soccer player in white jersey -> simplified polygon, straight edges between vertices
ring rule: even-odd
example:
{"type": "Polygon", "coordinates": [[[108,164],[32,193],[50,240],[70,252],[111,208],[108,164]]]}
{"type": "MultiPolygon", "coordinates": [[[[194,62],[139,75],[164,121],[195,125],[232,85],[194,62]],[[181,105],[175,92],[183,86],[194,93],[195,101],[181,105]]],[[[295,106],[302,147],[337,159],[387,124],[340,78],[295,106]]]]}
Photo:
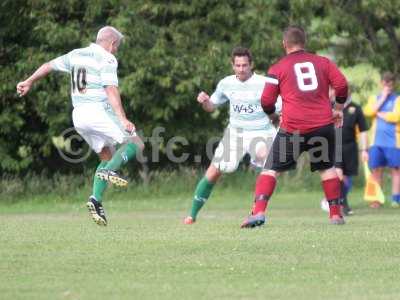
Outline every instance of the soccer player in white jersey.
{"type": "Polygon", "coordinates": [[[92,217],[98,225],[107,225],[107,221],[102,204],[102,198],[108,182],[121,186],[127,185],[127,181],[116,172],[139,152],[143,150],[143,143],[135,133],[135,125],[128,120],[122,106],[118,85],[117,69],[118,63],[114,55],[120,46],[123,36],[118,30],[110,26],[105,26],[98,31],[96,42],[85,48],[76,49],[68,53],[42,65],[26,80],[17,84],[17,93],[21,96],[26,95],[36,81],[46,76],[53,71],[67,72],[71,77],[71,96],[74,109],[72,115],[74,126],[76,130],[99,156],[101,161],[96,171],[93,186],[93,192],[88,201],[87,206],[92,217]],[[116,152],[115,145],[121,145],[116,152]]]}
{"type": "MultiPolygon", "coordinates": [[[[218,84],[214,93],[210,96],[203,91],[198,95],[197,100],[205,111],[212,112],[220,105],[229,101],[230,105],[230,115],[229,124],[216,150],[212,161],[203,178],[198,182],[192,202],[191,214],[184,219],[184,224],[192,224],[196,221],[197,215],[202,207],[209,197],[214,186],[223,173],[231,173],[235,171],[243,157],[246,153],[250,154],[252,162],[257,166],[262,167],[269,151],[276,133],[276,126],[279,121],[279,117],[278,113],[267,116],[262,109],[260,100],[267,78],[252,72],[252,56],[249,49],[239,47],[232,50],[231,61],[234,75],[228,76],[221,80],[218,84]]],[[[277,113],[280,109],[280,103],[277,106],[277,113]]]]}

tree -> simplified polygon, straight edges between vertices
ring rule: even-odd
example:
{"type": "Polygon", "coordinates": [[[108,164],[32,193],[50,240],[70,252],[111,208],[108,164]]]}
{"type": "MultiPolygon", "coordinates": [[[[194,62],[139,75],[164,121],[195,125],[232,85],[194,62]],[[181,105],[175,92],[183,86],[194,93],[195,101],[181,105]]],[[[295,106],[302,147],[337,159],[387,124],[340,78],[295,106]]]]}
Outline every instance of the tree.
{"type": "MultiPolygon", "coordinates": [[[[307,30],[309,39],[308,46],[311,51],[329,51],[341,66],[351,66],[368,61],[380,69],[398,70],[399,30],[397,13],[400,5],[395,1],[354,0],[350,1],[327,0],[323,1],[310,0],[292,1],[270,0],[234,0],[170,1],[142,0],[131,1],[105,0],[78,1],[26,0],[15,1],[5,0],[0,5],[0,61],[2,65],[0,92],[1,111],[0,116],[0,173],[68,169],[72,166],[61,159],[53,143],[60,140],[59,135],[67,128],[72,126],[68,77],[61,75],[51,75],[36,86],[31,94],[24,98],[17,98],[15,91],[17,81],[23,79],[42,63],[78,47],[85,46],[94,40],[97,30],[107,24],[115,26],[123,32],[126,38],[118,54],[120,85],[125,108],[129,116],[143,132],[145,136],[150,136],[153,129],[159,126],[165,128],[164,140],[177,135],[187,138],[189,145],[176,145],[177,153],[188,151],[192,156],[205,153],[204,144],[209,137],[221,134],[227,118],[227,111],[223,109],[211,115],[203,112],[195,102],[196,95],[202,90],[212,92],[219,79],[231,73],[230,52],[233,47],[239,45],[251,48],[255,59],[255,70],[261,74],[284,53],[281,46],[282,30],[289,24],[300,24],[307,30]]],[[[169,164],[164,154],[160,166],[169,164]]],[[[75,166],[75,170],[80,170],[82,166],[75,166]]]]}

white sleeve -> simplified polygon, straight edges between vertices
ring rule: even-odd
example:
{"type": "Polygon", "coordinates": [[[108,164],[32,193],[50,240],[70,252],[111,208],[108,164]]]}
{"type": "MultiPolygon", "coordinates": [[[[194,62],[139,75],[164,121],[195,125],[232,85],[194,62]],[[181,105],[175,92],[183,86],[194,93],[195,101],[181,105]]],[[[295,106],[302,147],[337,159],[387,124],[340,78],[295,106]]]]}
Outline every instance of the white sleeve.
{"type": "Polygon", "coordinates": [[[213,104],[217,106],[222,104],[228,101],[229,100],[226,96],[223,89],[223,85],[221,81],[218,84],[216,89],[212,95],[211,94],[210,100],[213,104]]]}
{"type": "Polygon", "coordinates": [[[282,109],[282,99],[280,95],[279,95],[275,104],[276,113],[280,113],[282,109]]]}
{"type": "Polygon", "coordinates": [[[112,57],[107,57],[103,62],[100,72],[101,82],[102,86],[118,86],[118,78],[117,74],[118,64],[116,59],[112,57]]]}
{"type": "Polygon", "coordinates": [[[50,64],[53,70],[58,71],[69,73],[70,73],[70,65],[68,53],[64,55],[60,56],[50,61],[50,64]]]}

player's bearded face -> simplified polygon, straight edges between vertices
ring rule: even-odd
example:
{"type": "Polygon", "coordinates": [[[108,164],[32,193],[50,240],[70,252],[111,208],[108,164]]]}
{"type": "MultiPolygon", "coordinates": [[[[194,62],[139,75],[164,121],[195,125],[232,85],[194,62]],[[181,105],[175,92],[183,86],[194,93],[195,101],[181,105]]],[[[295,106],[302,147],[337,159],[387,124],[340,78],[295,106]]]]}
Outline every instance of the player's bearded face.
{"type": "Polygon", "coordinates": [[[251,65],[247,56],[236,56],[232,64],[233,70],[236,76],[239,80],[244,81],[248,79],[251,75],[252,74],[251,65]]]}

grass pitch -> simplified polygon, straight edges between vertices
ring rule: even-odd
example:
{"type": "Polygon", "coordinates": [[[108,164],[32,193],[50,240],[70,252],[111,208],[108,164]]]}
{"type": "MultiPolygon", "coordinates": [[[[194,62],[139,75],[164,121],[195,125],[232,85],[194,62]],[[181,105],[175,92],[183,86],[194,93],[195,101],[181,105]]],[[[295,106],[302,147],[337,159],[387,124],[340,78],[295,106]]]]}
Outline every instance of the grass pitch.
{"type": "Polygon", "coordinates": [[[269,299],[400,299],[400,254],[399,211],[388,207],[377,210],[370,209],[360,200],[360,192],[355,191],[351,197],[356,215],[348,218],[345,226],[329,226],[327,215],[319,209],[320,192],[278,192],[271,203],[268,224],[256,230],[240,229],[239,226],[251,206],[251,191],[220,187],[215,192],[202,211],[196,224],[192,226],[183,225],[182,220],[190,206],[190,195],[156,197],[144,199],[130,191],[113,195],[113,200],[104,202],[110,225],[105,228],[95,225],[87,213],[84,200],[80,202],[50,201],[45,197],[28,201],[1,205],[0,222],[0,299],[269,299]]]}

